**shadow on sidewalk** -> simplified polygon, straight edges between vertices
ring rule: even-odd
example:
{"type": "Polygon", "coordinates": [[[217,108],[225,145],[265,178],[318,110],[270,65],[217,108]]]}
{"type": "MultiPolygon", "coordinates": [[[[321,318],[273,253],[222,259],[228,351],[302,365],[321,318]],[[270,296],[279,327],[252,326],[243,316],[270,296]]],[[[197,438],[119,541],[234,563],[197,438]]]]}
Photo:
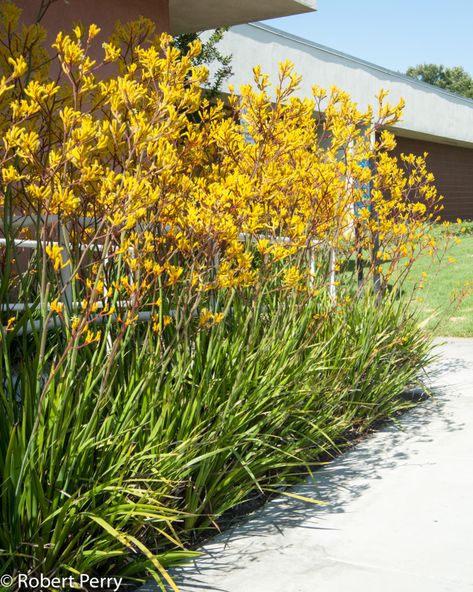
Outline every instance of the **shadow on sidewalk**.
{"type": "MultiPolygon", "coordinates": [[[[450,387],[448,395],[443,389],[433,389],[433,397],[402,415],[398,421],[390,423],[369,435],[359,443],[322,467],[315,470],[313,476],[289,491],[322,502],[326,505],[316,505],[282,495],[272,499],[258,510],[246,516],[235,526],[211,539],[203,548],[204,554],[199,558],[173,570],[172,575],[182,592],[194,592],[203,591],[226,592],[224,587],[212,587],[203,581],[206,575],[217,574],[220,581],[224,582],[225,574],[243,569],[251,562],[257,562],[260,556],[268,550],[265,540],[269,535],[280,537],[280,549],[289,546],[286,534],[292,529],[333,530],[323,525],[332,514],[346,512],[349,503],[363,495],[379,481],[385,471],[403,465],[415,465],[418,452],[433,439],[433,431],[451,432],[463,429],[465,424],[458,422],[448,408],[448,399],[456,394],[450,387]]],[[[440,378],[447,373],[457,372],[462,369],[461,360],[446,360],[434,376],[435,382],[441,383],[440,378]]],[[[141,588],[141,592],[157,590],[151,583],[141,588]]],[[[322,563],[324,551],[320,548],[322,563]]]]}

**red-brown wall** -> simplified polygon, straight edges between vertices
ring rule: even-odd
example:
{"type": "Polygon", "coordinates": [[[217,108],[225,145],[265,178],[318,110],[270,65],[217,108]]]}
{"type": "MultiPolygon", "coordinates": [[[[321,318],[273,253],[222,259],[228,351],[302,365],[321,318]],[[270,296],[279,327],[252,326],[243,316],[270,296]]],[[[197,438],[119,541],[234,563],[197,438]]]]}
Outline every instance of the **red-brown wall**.
{"type": "MultiPolygon", "coordinates": [[[[70,32],[74,23],[80,21],[86,26],[94,23],[101,27],[102,31],[97,39],[97,48],[110,34],[117,19],[123,22],[131,21],[141,16],[149,18],[156,23],[158,32],[169,31],[169,0],[66,0],[55,0],[48,9],[44,18],[41,22],[48,32],[48,42],[52,44],[58,31],[70,32]]],[[[41,0],[16,0],[17,5],[24,10],[22,20],[28,24],[36,21],[41,2],[41,0]]]]}
{"type": "Polygon", "coordinates": [[[428,169],[434,174],[436,186],[440,194],[444,196],[442,218],[453,221],[459,218],[473,220],[473,149],[466,148],[437,143],[397,137],[398,146],[395,153],[412,153],[418,155],[428,152],[427,163],[428,169]]]}

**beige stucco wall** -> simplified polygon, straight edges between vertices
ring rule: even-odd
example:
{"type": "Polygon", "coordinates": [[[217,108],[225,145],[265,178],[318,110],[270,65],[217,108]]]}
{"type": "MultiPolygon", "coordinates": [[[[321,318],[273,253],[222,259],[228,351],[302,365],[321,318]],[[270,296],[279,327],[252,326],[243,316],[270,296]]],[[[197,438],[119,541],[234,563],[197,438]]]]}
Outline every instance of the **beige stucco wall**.
{"type": "MultiPolygon", "coordinates": [[[[48,9],[44,18],[41,22],[46,28],[48,32],[48,42],[52,42],[58,31],[70,31],[74,22],[81,21],[85,26],[95,23],[102,28],[97,44],[98,48],[105,39],[110,35],[117,20],[125,22],[135,19],[139,16],[144,16],[153,20],[160,32],[169,30],[169,0],[66,0],[55,0],[48,9]]],[[[17,5],[23,9],[23,21],[29,24],[36,21],[41,2],[41,0],[17,0],[17,5]]]]}

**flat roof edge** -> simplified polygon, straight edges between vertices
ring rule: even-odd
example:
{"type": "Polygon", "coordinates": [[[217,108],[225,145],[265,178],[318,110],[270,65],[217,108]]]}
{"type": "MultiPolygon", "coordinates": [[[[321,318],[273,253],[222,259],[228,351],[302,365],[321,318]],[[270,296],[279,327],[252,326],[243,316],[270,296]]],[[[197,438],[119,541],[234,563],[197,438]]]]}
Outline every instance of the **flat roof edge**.
{"type": "Polygon", "coordinates": [[[392,132],[395,136],[420,141],[429,141],[434,143],[447,145],[460,148],[465,148],[473,150],[473,141],[469,141],[464,139],[459,139],[454,137],[442,136],[409,129],[402,127],[402,121],[400,125],[387,126],[381,129],[387,129],[392,132]]]}
{"type": "Polygon", "coordinates": [[[318,7],[317,4],[318,4],[317,0],[294,0],[295,2],[304,6],[305,6],[311,10],[315,11],[318,7]]]}
{"type": "Polygon", "coordinates": [[[201,32],[221,27],[227,27],[243,25],[256,21],[310,13],[317,10],[317,0],[279,0],[275,4],[274,0],[261,0],[255,4],[254,0],[246,0],[236,3],[232,0],[205,0],[202,7],[196,13],[189,12],[189,0],[169,0],[170,18],[170,26],[172,34],[177,34],[193,32],[201,32]]]}
{"type": "Polygon", "coordinates": [[[408,76],[400,72],[388,69],[368,61],[337,50],[278,29],[262,22],[256,22],[247,24],[247,26],[262,30],[277,36],[310,48],[318,50],[344,59],[398,79],[404,82],[423,89],[430,91],[473,107],[473,99],[468,98],[463,96],[408,76]]]}

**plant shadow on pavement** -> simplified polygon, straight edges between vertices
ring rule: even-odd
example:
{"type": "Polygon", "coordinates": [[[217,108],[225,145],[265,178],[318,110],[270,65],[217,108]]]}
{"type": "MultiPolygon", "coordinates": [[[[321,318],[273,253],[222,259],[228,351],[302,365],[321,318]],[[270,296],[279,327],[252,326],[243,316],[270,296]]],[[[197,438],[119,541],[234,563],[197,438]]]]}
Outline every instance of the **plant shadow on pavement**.
{"type": "MultiPolygon", "coordinates": [[[[416,465],[416,457],[424,445],[434,440],[431,427],[434,423],[444,432],[454,432],[464,429],[465,424],[458,421],[448,407],[449,397],[443,388],[432,387],[430,397],[393,420],[385,422],[330,462],[314,468],[313,475],[289,491],[298,495],[323,502],[324,506],[313,504],[282,495],[273,498],[252,513],[239,518],[229,529],[212,538],[203,548],[204,554],[197,559],[172,570],[173,577],[182,592],[195,592],[200,591],[227,592],[224,587],[209,586],[202,579],[208,571],[223,574],[242,569],[267,551],[265,537],[279,533],[281,537],[281,549],[290,545],[284,542],[284,535],[291,529],[333,530],[323,524],[331,515],[346,512],[348,504],[367,493],[374,483],[382,479],[385,471],[404,465],[416,465]],[[228,545],[246,540],[248,544],[228,545]]],[[[453,359],[442,362],[442,368],[434,367],[430,377],[436,379],[446,372],[455,372],[469,366],[461,360],[453,359]]],[[[141,587],[141,592],[156,590],[152,582],[141,587]]],[[[322,546],[319,552],[324,553],[322,546]]]]}

